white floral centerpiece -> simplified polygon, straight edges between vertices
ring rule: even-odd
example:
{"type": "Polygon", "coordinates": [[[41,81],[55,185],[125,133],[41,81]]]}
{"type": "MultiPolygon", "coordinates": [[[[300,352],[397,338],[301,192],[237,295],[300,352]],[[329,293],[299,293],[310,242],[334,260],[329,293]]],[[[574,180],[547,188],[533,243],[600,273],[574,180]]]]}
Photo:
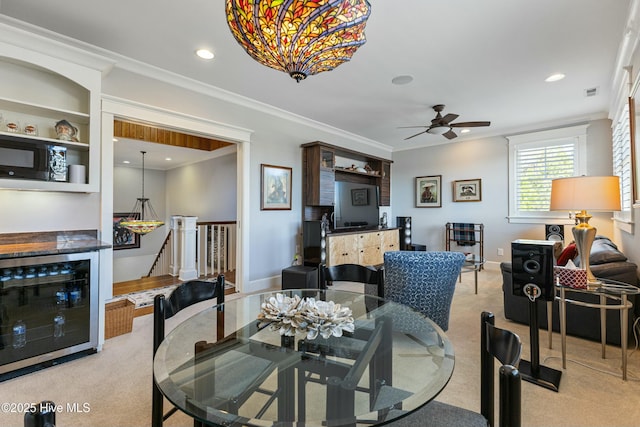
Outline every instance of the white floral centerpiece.
{"type": "Polygon", "coordinates": [[[313,298],[301,298],[297,295],[290,297],[277,293],[261,305],[261,311],[258,315],[259,324],[260,328],[268,326],[270,330],[277,331],[284,336],[294,336],[298,334],[306,334],[306,339],[314,339],[319,335],[326,339],[332,336],[339,337],[343,335],[343,331],[354,332],[354,322],[351,309],[337,304],[332,301],[317,301],[313,298]]]}

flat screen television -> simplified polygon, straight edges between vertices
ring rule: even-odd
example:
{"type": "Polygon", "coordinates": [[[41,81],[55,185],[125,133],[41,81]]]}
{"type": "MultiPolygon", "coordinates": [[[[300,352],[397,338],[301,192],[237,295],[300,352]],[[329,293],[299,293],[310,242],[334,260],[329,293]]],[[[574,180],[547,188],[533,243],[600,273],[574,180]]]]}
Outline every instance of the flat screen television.
{"type": "Polygon", "coordinates": [[[375,185],[336,181],[335,184],[335,197],[333,221],[334,229],[355,228],[377,228],[379,223],[379,188],[375,185]]]}

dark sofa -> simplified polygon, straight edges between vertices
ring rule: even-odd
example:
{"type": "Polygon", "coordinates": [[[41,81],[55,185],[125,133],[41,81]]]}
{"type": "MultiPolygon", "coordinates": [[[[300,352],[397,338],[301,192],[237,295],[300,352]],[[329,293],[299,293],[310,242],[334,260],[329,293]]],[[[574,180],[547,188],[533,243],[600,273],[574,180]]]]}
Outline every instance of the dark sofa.
{"type": "MultiPolygon", "coordinates": [[[[617,248],[615,244],[605,237],[598,236],[593,244],[590,257],[591,270],[595,277],[613,280],[638,286],[637,265],[629,261],[617,248]]],[[[600,313],[598,309],[579,306],[567,303],[567,334],[600,342],[600,313]]],[[[514,295],[512,287],[512,268],[511,263],[504,262],[500,265],[503,278],[503,295],[505,318],[524,324],[529,324],[529,300],[525,297],[514,295]]],[[[620,345],[620,312],[616,310],[607,310],[607,343],[611,344],[620,345]]],[[[634,307],[629,312],[629,344],[634,345],[632,327],[634,319],[640,316],[640,297],[631,294],[629,298],[634,307]]],[[[547,330],[547,301],[539,301],[537,304],[539,328],[547,330]]],[[[573,299],[595,303],[599,303],[598,296],[571,292],[568,297],[573,299]]],[[[553,301],[553,331],[559,331],[559,324],[558,301],[553,301]]]]}

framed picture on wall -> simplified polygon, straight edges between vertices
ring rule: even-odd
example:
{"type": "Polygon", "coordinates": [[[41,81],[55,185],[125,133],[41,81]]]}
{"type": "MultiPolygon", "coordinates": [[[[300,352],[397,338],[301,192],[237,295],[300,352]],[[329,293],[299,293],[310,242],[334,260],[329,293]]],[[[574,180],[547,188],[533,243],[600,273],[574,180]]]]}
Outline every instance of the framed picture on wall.
{"type": "Polygon", "coordinates": [[[130,213],[113,213],[113,250],[140,248],[140,235],[131,231],[120,225],[120,222],[132,217],[137,220],[141,218],[139,213],[132,214],[130,213]]]}
{"type": "Polygon", "coordinates": [[[261,164],[261,210],[291,210],[292,168],[261,164]]]}
{"type": "Polygon", "coordinates": [[[481,179],[474,179],[470,180],[461,180],[453,181],[453,202],[466,202],[481,201],[481,179]]]}
{"type": "Polygon", "coordinates": [[[352,189],[351,191],[352,205],[355,206],[366,206],[369,204],[368,195],[368,189],[366,188],[362,188],[358,189],[352,189]]]}
{"type": "Polygon", "coordinates": [[[442,206],[441,201],[441,175],[435,175],[433,176],[428,176],[416,177],[415,182],[415,203],[416,207],[435,207],[439,208],[442,206]]]}

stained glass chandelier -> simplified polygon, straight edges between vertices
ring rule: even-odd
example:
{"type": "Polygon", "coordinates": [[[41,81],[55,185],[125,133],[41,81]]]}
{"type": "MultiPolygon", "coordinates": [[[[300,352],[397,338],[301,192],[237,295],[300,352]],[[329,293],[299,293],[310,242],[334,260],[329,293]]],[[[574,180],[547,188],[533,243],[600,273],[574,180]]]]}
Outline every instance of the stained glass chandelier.
{"type": "Polygon", "coordinates": [[[135,204],[131,212],[126,219],[120,221],[120,225],[134,233],[142,235],[149,233],[153,231],[164,224],[164,222],[160,221],[149,199],[144,197],[144,170],[145,172],[144,161],[145,151],[141,151],[142,157],[142,190],[141,197],[137,199],[135,204]]]}
{"type": "Polygon", "coordinates": [[[344,62],[349,61],[358,48],[366,42],[364,31],[370,12],[370,6],[367,0],[226,0],[226,12],[228,24],[234,37],[252,58],[268,67],[286,72],[298,82],[308,76],[333,69],[344,62]]]}

